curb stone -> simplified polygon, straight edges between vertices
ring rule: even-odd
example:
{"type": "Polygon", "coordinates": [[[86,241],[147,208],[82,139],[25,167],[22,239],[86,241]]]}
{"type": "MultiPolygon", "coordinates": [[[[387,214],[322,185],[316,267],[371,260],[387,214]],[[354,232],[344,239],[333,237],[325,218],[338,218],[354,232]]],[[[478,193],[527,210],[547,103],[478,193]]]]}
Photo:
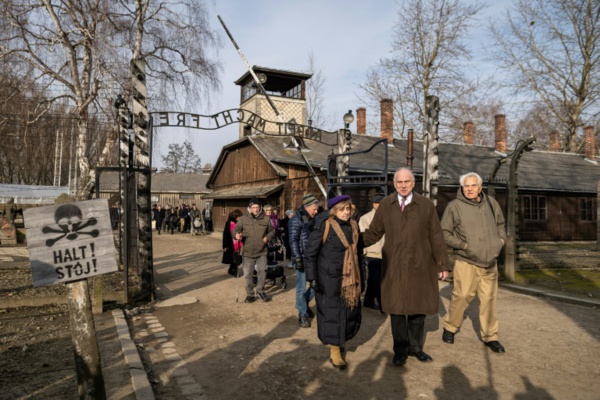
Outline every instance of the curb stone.
{"type": "Polygon", "coordinates": [[[142,400],[154,400],[155,398],[153,391],[148,379],[146,371],[144,369],[135,344],[131,338],[128,325],[122,310],[115,310],[112,311],[126,363],[128,364],[131,376],[131,379],[136,398],[142,400]]]}
{"type": "MultiPolygon", "coordinates": [[[[197,399],[206,400],[207,398],[202,387],[192,375],[187,367],[187,363],[183,357],[178,353],[173,342],[169,341],[169,334],[155,316],[151,313],[144,313],[142,322],[146,327],[145,331],[149,330],[153,331],[160,329],[161,331],[152,333],[153,340],[158,342],[155,351],[160,353],[163,360],[169,363],[167,370],[161,374],[159,379],[164,383],[172,382],[179,390],[185,399],[190,400],[197,399]]],[[[192,303],[198,300],[195,298],[189,297],[192,303]]]]}
{"type": "Polygon", "coordinates": [[[528,295],[546,298],[567,303],[581,305],[596,308],[600,308],[600,302],[595,300],[590,300],[564,295],[548,292],[541,290],[524,287],[510,283],[504,283],[500,282],[499,286],[506,289],[528,295]]]}

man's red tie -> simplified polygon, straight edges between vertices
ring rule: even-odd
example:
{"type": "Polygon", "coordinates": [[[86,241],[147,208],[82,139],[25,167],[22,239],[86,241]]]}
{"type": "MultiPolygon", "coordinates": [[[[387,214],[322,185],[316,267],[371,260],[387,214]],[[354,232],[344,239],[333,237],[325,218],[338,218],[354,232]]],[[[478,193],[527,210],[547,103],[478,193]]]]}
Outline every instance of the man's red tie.
{"type": "Polygon", "coordinates": [[[406,198],[404,197],[402,197],[401,204],[401,211],[404,211],[406,198]]]}

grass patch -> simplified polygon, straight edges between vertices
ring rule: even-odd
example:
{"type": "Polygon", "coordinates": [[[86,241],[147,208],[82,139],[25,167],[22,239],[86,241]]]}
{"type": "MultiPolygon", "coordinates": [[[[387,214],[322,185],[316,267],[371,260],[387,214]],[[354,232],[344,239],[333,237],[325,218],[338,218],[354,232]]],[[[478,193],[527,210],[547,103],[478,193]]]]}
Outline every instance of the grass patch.
{"type": "Polygon", "coordinates": [[[597,246],[596,241],[570,241],[566,242],[519,242],[519,250],[524,252],[531,251],[533,252],[542,251],[542,252],[549,251],[577,250],[588,251],[595,251],[597,246]]]}
{"type": "Polygon", "coordinates": [[[569,270],[563,269],[561,270],[531,270],[519,271],[515,273],[515,283],[521,285],[527,286],[552,292],[582,297],[600,299],[600,271],[596,270],[569,270]]]}

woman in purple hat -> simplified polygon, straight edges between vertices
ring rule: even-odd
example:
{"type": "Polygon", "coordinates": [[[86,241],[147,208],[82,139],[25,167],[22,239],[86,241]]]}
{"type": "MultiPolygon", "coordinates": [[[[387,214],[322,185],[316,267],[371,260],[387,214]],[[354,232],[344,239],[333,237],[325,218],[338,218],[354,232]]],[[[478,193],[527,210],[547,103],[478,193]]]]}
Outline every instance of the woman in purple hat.
{"type": "Polygon", "coordinates": [[[346,342],[355,336],[361,326],[361,304],[360,300],[363,275],[360,267],[363,250],[363,243],[357,223],[350,219],[352,211],[352,203],[349,195],[335,196],[328,201],[328,212],[321,212],[315,219],[314,229],[309,237],[304,256],[306,278],[316,290],[318,338],[330,348],[330,361],[336,368],[345,369],[347,365],[342,355],[346,342]]]}

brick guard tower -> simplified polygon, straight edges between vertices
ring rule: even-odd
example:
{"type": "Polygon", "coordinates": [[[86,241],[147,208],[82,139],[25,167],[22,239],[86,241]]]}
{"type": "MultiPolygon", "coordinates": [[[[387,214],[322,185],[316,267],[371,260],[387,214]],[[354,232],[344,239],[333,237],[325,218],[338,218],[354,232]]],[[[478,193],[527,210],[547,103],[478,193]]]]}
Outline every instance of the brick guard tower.
{"type": "MultiPolygon", "coordinates": [[[[299,124],[308,125],[306,118],[306,93],[305,82],[313,76],[310,74],[253,66],[253,70],[259,78],[267,93],[279,111],[283,115],[286,122],[294,121],[299,124]]],[[[260,93],[257,86],[249,72],[247,72],[234,83],[240,87],[240,108],[253,112],[266,120],[275,122],[279,120],[269,104],[264,94],[260,93]]],[[[251,126],[240,124],[239,138],[258,133],[251,126]]],[[[276,134],[279,132],[270,132],[266,132],[276,134]]]]}

